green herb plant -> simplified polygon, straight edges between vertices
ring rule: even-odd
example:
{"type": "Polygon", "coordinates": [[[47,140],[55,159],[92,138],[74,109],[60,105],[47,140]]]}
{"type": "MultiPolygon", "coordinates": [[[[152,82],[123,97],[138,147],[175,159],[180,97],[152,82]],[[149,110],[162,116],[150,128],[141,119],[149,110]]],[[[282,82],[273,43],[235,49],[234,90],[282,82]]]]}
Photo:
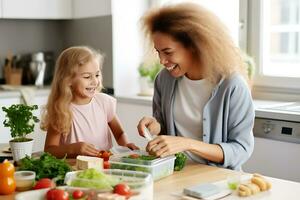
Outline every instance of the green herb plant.
{"type": "Polygon", "coordinates": [[[139,73],[140,76],[143,77],[148,77],[151,82],[154,82],[155,78],[158,73],[162,68],[162,65],[158,62],[160,61],[155,61],[155,62],[147,64],[146,63],[142,63],[139,67],[138,69],[139,73]]]}
{"type": "Polygon", "coordinates": [[[8,127],[10,128],[10,132],[13,139],[12,141],[15,142],[23,142],[32,140],[28,138],[25,136],[31,133],[32,133],[34,129],[35,123],[39,122],[39,119],[35,116],[34,116],[32,112],[37,109],[38,109],[38,105],[27,106],[29,105],[19,104],[14,104],[9,107],[2,107],[2,109],[6,114],[5,119],[3,123],[4,127],[8,127]]]}
{"type": "Polygon", "coordinates": [[[185,165],[187,158],[187,157],[184,153],[180,152],[178,153],[176,153],[175,156],[176,157],[174,165],[174,169],[175,171],[179,171],[183,169],[185,165]]]}

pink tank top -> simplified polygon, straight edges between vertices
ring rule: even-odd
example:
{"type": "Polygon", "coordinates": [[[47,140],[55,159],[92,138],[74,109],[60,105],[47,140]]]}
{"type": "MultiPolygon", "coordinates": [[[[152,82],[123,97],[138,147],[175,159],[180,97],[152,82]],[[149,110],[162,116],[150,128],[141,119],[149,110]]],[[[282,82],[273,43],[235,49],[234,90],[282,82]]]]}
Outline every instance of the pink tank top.
{"type": "Polygon", "coordinates": [[[71,131],[67,136],[61,137],[60,144],[68,144],[78,142],[84,142],[92,144],[99,150],[108,150],[112,147],[112,143],[111,132],[108,123],[114,118],[116,111],[116,99],[110,96],[103,93],[97,93],[89,104],[81,105],[71,104],[70,108],[72,111],[73,117],[71,131]]]}

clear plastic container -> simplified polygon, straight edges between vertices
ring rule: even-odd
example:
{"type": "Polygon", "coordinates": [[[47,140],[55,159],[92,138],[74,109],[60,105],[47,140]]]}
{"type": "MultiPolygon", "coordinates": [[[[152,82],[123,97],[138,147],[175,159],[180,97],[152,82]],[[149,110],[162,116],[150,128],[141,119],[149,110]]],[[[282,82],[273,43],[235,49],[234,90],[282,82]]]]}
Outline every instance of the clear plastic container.
{"type": "MultiPolygon", "coordinates": [[[[147,173],[130,171],[117,169],[107,169],[100,171],[108,175],[112,178],[117,181],[112,184],[107,183],[113,185],[119,183],[126,183],[130,188],[133,193],[133,195],[128,199],[133,200],[153,200],[153,180],[150,174],[147,173]]],[[[100,184],[102,185],[106,183],[106,181],[89,179],[78,178],[77,175],[80,171],[76,171],[74,172],[68,172],[65,177],[65,182],[68,186],[67,190],[77,189],[75,187],[71,186],[73,181],[79,181],[85,185],[85,190],[89,189],[97,193],[113,192],[113,187],[108,186],[107,188],[103,189],[95,188],[91,186],[100,184]]]]}
{"type": "Polygon", "coordinates": [[[173,174],[175,158],[175,156],[170,156],[163,158],[158,158],[151,160],[144,160],[129,158],[128,156],[131,154],[147,155],[147,154],[141,151],[134,151],[136,152],[132,152],[120,155],[114,156],[111,157],[109,161],[110,163],[110,168],[113,169],[119,169],[135,171],[140,171],[148,173],[150,173],[155,181],[165,177],[170,175],[173,174]]]}
{"type": "Polygon", "coordinates": [[[34,171],[17,171],[14,173],[14,177],[16,182],[16,190],[19,191],[24,191],[28,190],[32,188],[34,184],[36,175],[34,171]]]}

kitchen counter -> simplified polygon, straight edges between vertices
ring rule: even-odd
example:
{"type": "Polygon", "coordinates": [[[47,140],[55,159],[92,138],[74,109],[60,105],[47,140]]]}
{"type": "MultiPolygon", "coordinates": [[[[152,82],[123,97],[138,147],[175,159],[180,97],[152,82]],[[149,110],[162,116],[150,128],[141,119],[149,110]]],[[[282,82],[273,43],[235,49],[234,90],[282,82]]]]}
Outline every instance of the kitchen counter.
{"type": "MultiPolygon", "coordinates": [[[[171,176],[165,178],[154,183],[154,199],[164,200],[165,199],[172,200],[172,199],[176,200],[181,199],[169,194],[181,192],[183,188],[203,183],[210,183],[218,181],[226,180],[227,176],[239,173],[239,172],[226,169],[220,168],[199,164],[193,163],[189,163],[181,172],[176,172],[171,176]]],[[[272,186],[271,190],[263,192],[257,194],[246,198],[244,197],[238,197],[235,193],[221,199],[224,200],[244,199],[251,200],[261,199],[268,200],[296,199],[299,199],[300,193],[300,183],[279,179],[268,177],[266,177],[269,182],[271,182],[272,186]]]]}
{"type": "Polygon", "coordinates": [[[39,87],[33,86],[16,86],[4,85],[0,85],[0,98],[7,98],[16,97],[18,98],[22,96],[22,91],[30,91],[34,94],[38,96],[49,95],[50,90],[50,86],[39,87]]]}
{"type": "MultiPolygon", "coordinates": [[[[219,181],[226,180],[227,176],[235,174],[240,174],[241,172],[234,171],[226,169],[209,166],[200,164],[192,163],[188,163],[186,167],[182,171],[176,172],[172,175],[155,182],[154,185],[154,200],[173,200],[171,199],[177,200],[181,198],[171,195],[175,193],[177,194],[183,190],[183,188],[199,184],[219,181]]],[[[272,189],[270,191],[262,192],[247,198],[242,197],[238,197],[235,193],[222,199],[227,200],[241,199],[254,200],[258,199],[271,200],[294,199],[298,199],[300,195],[300,183],[267,177],[268,181],[270,181],[272,185],[272,189]]],[[[5,196],[0,196],[0,200],[13,200],[15,195],[7,195],[5,196]]],[[[223,183],[226,184],[226,182],[223,183]]]]}

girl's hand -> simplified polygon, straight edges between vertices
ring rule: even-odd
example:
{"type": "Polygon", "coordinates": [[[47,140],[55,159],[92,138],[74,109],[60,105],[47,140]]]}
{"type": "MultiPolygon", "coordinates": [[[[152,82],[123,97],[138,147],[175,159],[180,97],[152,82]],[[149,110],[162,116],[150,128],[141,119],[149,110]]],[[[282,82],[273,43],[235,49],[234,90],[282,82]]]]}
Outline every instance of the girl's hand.
{"type": "Polygon", "coordinates": [[[78,143],[74,143],[73,146],[74,152],[78,155],[96,156],[98,155],[99,151],[100,150],[97,150],[94,146],[94,145],[83,142],[76,142],[78,143]]]}
{"type": "Polygon", "coordinates": [[[174,155],[176,153],[184,151],[188,149],[189,141],[188,143],[187,138],[176,136],[167,136],[163,135],[155,138],[147,144],[146,150],[151,154],[157,156],[161,157],[165,157],[170,155],[174,155]]]}
{"type": "Polygon", "coordinates": [[[127,147],[131,149],[132,150],[139,150],[140,148],[133,143],[127,143],[126,146],[127,147]]]}
{"type": "Polygon", "coordinates": [[[159,134],[161,129],[160,125],[154,117],[143,117],[139,122],[137,128],[140,136],[144,137],[144,127],[148,128],[148,129],[152,135],[157,135],[159,134]]]}

